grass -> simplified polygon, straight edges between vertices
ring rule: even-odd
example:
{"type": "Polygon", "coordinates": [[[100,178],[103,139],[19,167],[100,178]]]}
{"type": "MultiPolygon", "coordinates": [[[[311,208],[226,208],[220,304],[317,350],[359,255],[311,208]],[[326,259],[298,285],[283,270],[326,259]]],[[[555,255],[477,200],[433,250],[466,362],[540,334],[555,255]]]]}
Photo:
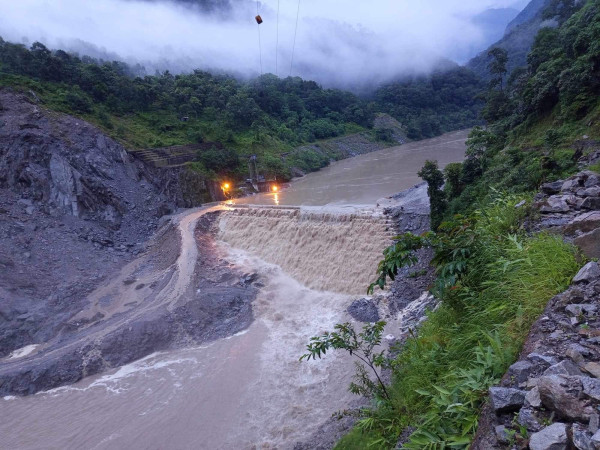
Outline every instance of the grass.
{"type": "MultiPolygon", "coordinates": [[[[393,448],[400,433],[408,426],[417,428],[406,448],[416,449],[433,448],[466,448],[476,429],[480,409],[486,397],[488,388],[497,382],[517,356],[533,322],[543,310],[549,299],[566,288],[579,268],[574,247],[562,241],[560,237],[544,233],[529,236],[519,228],[523,209],[514,209],[522,197],[511,195],[495,200],[473,215],[468,226],[448,232],[443,243],[445,250],[465,250],[467,268],[452,286],[444,291],[442,305],[431,313],[417,335],[409,339],[397,358],[392,362],[393,380],[390,389],[392,401],[367,415],[354,430],[339,442],[336,449],[367,448],[368,444],[378,443],[374,448],[393,448]]],[[[439,267],[457,262],[455,252],[452,260],[438,260],[439,267]]]]}

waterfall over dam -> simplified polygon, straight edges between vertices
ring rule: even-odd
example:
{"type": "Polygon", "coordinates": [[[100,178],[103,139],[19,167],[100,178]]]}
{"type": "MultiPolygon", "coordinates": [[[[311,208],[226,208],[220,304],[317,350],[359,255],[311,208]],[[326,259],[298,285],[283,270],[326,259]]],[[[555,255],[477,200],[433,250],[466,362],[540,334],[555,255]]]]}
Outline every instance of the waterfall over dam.
{"type": "Polygon", "coordinates": [[[376,278],[375,271],[378,263],[382,258],[382,250],[392,243],[391,238],[395,235],[392,224],[382,217],[373,217],[367,213],[352,214],[314,212],[297,209],[251,208],[237,208],[223,213],[220,223],[220,232],[219,237],[233,247],[245,250],[269,263],[278,265],[287,273],[308,287],[314,289],[349,294],[364,294],[368,285],[376,278]]]}

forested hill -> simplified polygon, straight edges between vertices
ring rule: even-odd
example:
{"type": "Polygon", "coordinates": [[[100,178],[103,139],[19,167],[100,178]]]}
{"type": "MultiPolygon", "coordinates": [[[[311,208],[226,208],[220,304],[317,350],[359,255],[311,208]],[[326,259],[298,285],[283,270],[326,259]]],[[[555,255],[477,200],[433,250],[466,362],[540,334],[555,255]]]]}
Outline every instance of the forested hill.
{"type": "Polygon", "coordinates": [[[508,73],[519,67],[527,66],[527,56],[533,44],[538,31],[543,28],[556,28],[569,18],[581,2],[574,0],[533,0],[507,27],[505,35],[496,43],[471,60],[466,66],[472,70],[480,77],[486,80],[491,78],[487,67],[491,60],[488,54],[490,49],[498,47],[507,51],[509,56],[508,73]]]}
{"type": "Polygon", "coordinates": [[[462,194],[450,200],[451,210],[457,212],[485,197],[491,187],[515,192],[532,191],[545,181],[569,175],[576,169],[583,141],[600,138],[600,5],[596,0],[565,6],[561,26],[554,28],[542,28],[536,36],[532,48],[527,57],[527,66],[509,73],[505,58],[510,62],[510,54],[495,53],[496,73],[486,96],[486,105],[481,114],[488,124],[487,131],[479,130],[471,138],[462,176],[463,184],[454,191],[462,194]],[[509,79],[507,83],[501,82],[505,78],[509,79]]]}
{"type": "Polygon", "coordinates": [[[406,128],[408,137],[412,139],[419,139],[432,137],[453,129],[464,128],[479,122],[478,116],[482,104],[477,95],[484,89],[485,84],[470,70],[462,67],[457,67],[448,70],[438,71],[429,76],[425,76],[386,85],[377,90],[374,97],[376,108],[391,115],[399,120],[406,128]]]}
{"type": "MultiPolygon", "coordinates": [[[[200,142],[218,142],[239,155],[251,152],[265,154],[266,170],[283,175],[278,156],[304,143],[364,131],[370,132],[376,112],[387,112],[403,124],[410,138],[417,139],[431,137],[451,130],[469,127],[476,124],[481,105],[474,98],[481,88],[479,81],[468,70],[454,67],[429,76],[400,81],[381,88],[368,98],[361,98],[351,93],[335,89],[324,89],[315,82],[303,80],[297,77],[281,79],[268,74],[247,82],[240,81],[230,76],[214,74],[198,70],[187,74],[173,75],[167,72],[151,76],[145,75],[142,67],[76,56],[60,50],[52,51],[39,42],[29,47],[0,40],[0,84],[32,91],[50,108],[81,117],[98,125],[130,148],[149,148],[200,142]]],[[[230,173],[245,170],[233,153],[226,164],[230,173]]],[[[313,169],[321,167],[321,161],[313,169]]]]}

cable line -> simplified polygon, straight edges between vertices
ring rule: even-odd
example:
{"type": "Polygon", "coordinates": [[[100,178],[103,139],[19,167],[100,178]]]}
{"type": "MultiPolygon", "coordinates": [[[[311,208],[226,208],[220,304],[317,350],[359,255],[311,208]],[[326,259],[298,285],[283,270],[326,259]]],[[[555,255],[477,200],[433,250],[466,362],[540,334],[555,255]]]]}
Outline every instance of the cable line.
{"type": "Polygon", "coordinates": [[[294,56],[296,41],[298,27],[298,23],[300,7],[300,0],[298,0],[297,16],[296,21],[294,37],[292,52],[290,67],[290,71],[289,75],[291,78],[293,66],[294,56]]]}
{"type": "Polygon", "coordinates": [[[280,0],[278,0],[277,7],[277,18],[276,37],[276,76],[278,76],[278,48],[279,28],[279,22],[280,4],[280,0]]]}
{"type": "Polygon", "coordinates": [[[260,17],[259,10],[259,0],[257,0],[256,4],[257,8],[257,14],[256,18],[258,30],[259,55],[260,63],[260,72],[261,76],[263,74],[262,55],[261,36],[260,29],[260,25],[262,22],[262,18],[260,17]]]}

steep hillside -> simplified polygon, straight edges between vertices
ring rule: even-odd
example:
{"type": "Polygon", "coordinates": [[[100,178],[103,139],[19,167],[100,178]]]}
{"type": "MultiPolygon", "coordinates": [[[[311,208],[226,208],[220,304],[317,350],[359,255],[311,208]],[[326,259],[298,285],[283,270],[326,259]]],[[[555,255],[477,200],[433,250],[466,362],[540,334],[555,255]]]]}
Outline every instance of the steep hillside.
{"type": "Polygon", "coordinates": [[[514,30],[518,27],[531,20],[549,3],[547,0],[531,0],[523,10],[512,20],[506,26],[504,34],[508,34],[514,30]]]}
{"type": "Polygon", "coordinates": [[[467,66],[480,77],[485,80],[489,80],[490,78],[488,67],[490,60],[488,53],[491,48],[500,47],[506,50],[509,55],[509,73],[516,68],[526,65],[527,61],[527,55],[539,30],[543,26],[555,26],[554,22],[543,21],[543,10],[550,5],[551,0],[532,0],[530,4],[512,21],[507,26],[504,36],[497,42],[468,62],[467,66]]]}
{"type": "Polygon", "coordinates": [[[472,20],[474,24],[481,28],[484,38],[484,45],[487,46],[492,44],[502,38],[508,25],[516,20],[517,15],[519,15],[519,10],[512,8],[491,8],[475,16],[472,20]]]}
{"type": "Polygon", "coordinates": [[[25,96],[0,88],[0,241],[0,296],[3,300],[1,307],[0,357],[14,349],[42,341],[59,331],[65,318],[80,306],[82,295],[143,249],[145,240],[155,231],[161,217],[176,209],[177,195],[171,195],[166,185],[172,175],[156,173],[131,157],[122,146],[82,120],[48,111],[25,96]]]}
{"type": "MultiPolygon", "coordinates": [[[[174,76],[167,72],[153,76],[140,76],[138,68],[121,63],[101,61],[69,54],[60,50],[53,52],[37,41],[30,48],[0,40],[0,86],[9,86],[27,93],[32,92],[48,108],[80,117],[100,127],[103,131],[128,148],[142,149],[218,141],[228,152],[225,158],[199,158],[195,168],[206,177],[246,179],[245,157],[255,154],[259,157],[260,171],[266,175],[286,179],[291,176],[292,167],[281,161],[281,156],[306,143],[364,132],[374,135],[373,121],[377,112],[386,112],[398,120],[412,139],[431,137],[449,131],[474,125],[481,104],[472,97],[481,87],[478,80],[465,69],[445,67],[430,77],[403,80],[385,87],[373,98],[360,98],[351,93],[333,89],[324,89],[315,82],[290,77],[281,79],[273,75],[264,75],[251,81],[241,81],[229,76],[198,71],[174,76]]],[[[312,165],[312,154],[306,154],[301,164],[316,170],[320,165],[312,165]]]]}

